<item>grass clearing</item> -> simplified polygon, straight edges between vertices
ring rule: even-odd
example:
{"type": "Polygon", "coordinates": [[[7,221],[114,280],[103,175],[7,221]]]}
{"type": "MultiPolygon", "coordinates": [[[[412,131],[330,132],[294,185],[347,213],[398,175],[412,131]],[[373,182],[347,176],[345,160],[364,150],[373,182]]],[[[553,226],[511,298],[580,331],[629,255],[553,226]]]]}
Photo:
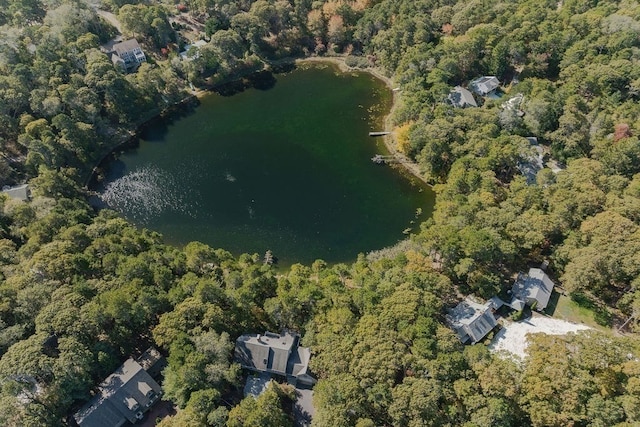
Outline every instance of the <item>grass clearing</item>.
{"type": "Polygon", "coordinates": [[[546,311],[554,317],[578,324],[583,324],[598,330],[607,330],[610,329],[602,324],[609,319],[604,319],[601,313],[586,306],[588,304],[580,303],[581,300],[576,301],[570,297],[555,292],[552,297],[546,311]]]}

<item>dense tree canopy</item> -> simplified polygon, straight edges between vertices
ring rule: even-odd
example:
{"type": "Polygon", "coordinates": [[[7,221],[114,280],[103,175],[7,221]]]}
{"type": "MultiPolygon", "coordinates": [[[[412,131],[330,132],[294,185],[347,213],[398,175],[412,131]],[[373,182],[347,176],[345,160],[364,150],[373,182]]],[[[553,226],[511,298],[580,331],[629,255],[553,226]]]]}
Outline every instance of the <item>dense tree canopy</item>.
{"type": "Polygon", "coordinates": [[[118,32],[83,1],[0,0],[0,184],[30,181],[35,196],[27,203],[0,196],[0,425],[67,425],[66,417],[90,397],[90,391],[127,357],[155,344],[169,357],[163,384],[165,395],[181,409],[161,426],[290,425],[291,390],[273,383],[258,399],[242,397],[243,372],[232,360],[233,341],[242,333],[289,329],[300,332],[312,352],[311,366],[319,381],[315,388],[316,426],[538,426],[563,425],[626,426],[640,423],[640,369],[636,332],[640,321],[640,66],[640,5],[630,1],[526,0],[489,2],[454,0],[187,0],[177,9],[172,3],[111,0],[103,3],[119,18],[125,36],[136,36],[150,60],[132,74],[122,74],[99,48],[118,32]],[[86,203],[84,185],[94,164],[140,124],[186,97],[188,83],[206,87],[236,79],[295,55],[343,55],[347,64],[376,68],[401,88],[392,118],[399,150],[417,163],[422,176],[438,193],[434,212],[408,244],[332,267],[322,261],[279,270],[263,265],[258,254],[235,256],[195,241],[180,249],[164,244],[158,233],[137,229],[108,210],[97,212],[86,203]],[[517,363],[494,355],[481,345],[463,347],[444,323],[444,311],[463,293],[489,297],[506,288],[516,271],[550,259],[550,272],[567,293],[598,306],[632,333],[627,338],[595,331],[562,337],[533,336],[526,360],[517,363]],[[486,74],[501,80],[500,99],[478,98],[479,108],[456,109],[444,102],[451,88],[486,74]],[[208,42],[182,61],[175,53],[186,43],[184,22],[208,42]],[[521,172],[535,151],[527,137],[537,137],[546,166],[532,179],[521,172]]]}

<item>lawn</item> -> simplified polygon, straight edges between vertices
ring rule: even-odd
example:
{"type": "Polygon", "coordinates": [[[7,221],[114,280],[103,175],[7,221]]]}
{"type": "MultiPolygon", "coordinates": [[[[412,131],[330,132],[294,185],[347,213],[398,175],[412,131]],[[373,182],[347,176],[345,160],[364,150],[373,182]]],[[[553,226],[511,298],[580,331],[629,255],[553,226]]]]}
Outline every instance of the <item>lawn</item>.
{"type": "Polygon", "coordinates": [[[577,301],[567,296],[554,292],[547,308],[545,311],[554,317],[578,324],[583,324],[591,327],[595,329],[604,330],[609,329],[602,323],[607,323],[608,319],[605,313],[599,313],[595,310],[589,307],[590,301],[579,299],[577,301]]]}

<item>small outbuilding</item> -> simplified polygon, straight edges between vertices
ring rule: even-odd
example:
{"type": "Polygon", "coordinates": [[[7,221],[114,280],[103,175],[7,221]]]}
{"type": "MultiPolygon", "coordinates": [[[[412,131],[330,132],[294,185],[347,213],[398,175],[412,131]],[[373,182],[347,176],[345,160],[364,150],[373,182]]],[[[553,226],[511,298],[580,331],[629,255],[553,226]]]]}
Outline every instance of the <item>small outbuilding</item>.
{"type": "Polygon", "coordinates": [[[471,92],[463,87],[457,85],[450,93],[447,98],[448,102],[453,106],[457,108],[474,107],[478,106],[471,92]]]}
{"type": "Polygon", "coordinates": [[[200,51],[199,53],[200,48],[207,45],[207,42],[203,40],[198,40],[192,44],[188,44],[184,46],[184,50],[179,54],[182,61],[189,61],[198,58],[200,55],[200,51]],[[193,50],[193,54],[189,55],[189,50],[193,50]]]}
{"type": "Polygon", "coordinates": [[[13,199],[24,201],[28,201],[31,195],[28,183],[12,187],[8,186],[4,186],[1,191],[8,196],[13,199]]]}
{"type": "Polygon", "coordinates": [[[555,284],[543,270],[539,268],[530,268],[528,274],[519,274],[512,288],[513,301],[511,302],[512,307],[515,300],[519,300],[523,302],[539,311],[544,310],[548,304],[555,284]]]}
{"type": "Polygon", "coordinates": [[[454,308],[449,310],[446,318],[449,325],[457,334],[462,343],[469,343],[474,344],[484,338],[497,324],[497,322],[493,314],[493,302],[489,302],[483,305],[476,302],[467,297],[465,300],[461,302],[454,308]]]}

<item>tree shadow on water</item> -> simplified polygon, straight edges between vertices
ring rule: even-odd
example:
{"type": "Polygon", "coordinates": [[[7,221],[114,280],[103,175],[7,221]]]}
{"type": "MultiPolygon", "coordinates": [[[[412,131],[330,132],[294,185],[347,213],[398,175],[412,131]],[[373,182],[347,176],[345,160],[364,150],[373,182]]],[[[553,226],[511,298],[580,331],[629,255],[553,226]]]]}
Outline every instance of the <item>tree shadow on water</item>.
{"type": "Polygon", "coordinates": [[[264,70],[258,72],[251,75],[247,78],[249,86],[259,90],[268,90],[274,87],[277,81],[273,73],[269,71],[264,70]]]}
{"type": "Polygon", "coordinates": [[[232,96],[239,93],[243,92],[247,87],[245,81],[241,80],[237,80],[217,86],[212,91],[224,97],[232,96]]]}
{"type": "Polygon", "coordinates": [[[153,118],[140,126],[138,133],[140,139],[150,142],[164,142],[169,126],[178,121],[195,113],[196,109],[200,104],[200,102],[197,98],[193,98],[190,102],[183,104],[179,107],[173,109],[165,114],[160,115],[153,118]]]}

